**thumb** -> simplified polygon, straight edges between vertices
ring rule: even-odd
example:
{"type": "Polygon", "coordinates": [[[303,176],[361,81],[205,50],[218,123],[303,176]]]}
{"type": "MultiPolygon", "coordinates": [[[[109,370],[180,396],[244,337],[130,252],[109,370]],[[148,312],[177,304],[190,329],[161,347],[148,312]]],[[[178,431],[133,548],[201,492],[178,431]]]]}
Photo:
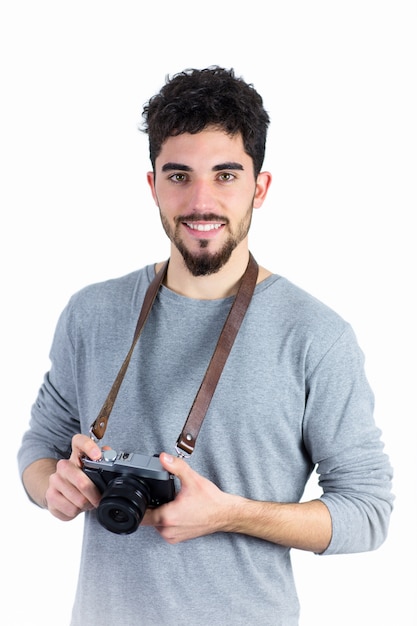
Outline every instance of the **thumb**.
{"type": "Polygon", "coordinates": [[[190,469],[188,465],[184,460],[180,458],[164,452],[162,452],[159,457],[160,462],[164,469],[177,477],[182,481],[186,474],[190,469]]]}

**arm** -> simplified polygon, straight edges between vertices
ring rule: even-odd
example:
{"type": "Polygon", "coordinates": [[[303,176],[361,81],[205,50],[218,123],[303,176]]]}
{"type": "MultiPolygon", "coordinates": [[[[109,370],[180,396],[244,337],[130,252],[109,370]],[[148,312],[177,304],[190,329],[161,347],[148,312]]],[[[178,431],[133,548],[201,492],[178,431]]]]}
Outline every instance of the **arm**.
{"type": "Polygon", "coordinates": [[[330,543],[332,531],[331,517],[327,508],[319,499],[301,503],[284,503],[258,502],[240,498],[234,508],[231,530],[253,536],[285,546],[319,553],[324,552],[330,543]]]}
{"type": "Polygon", "coordinates": [[[93,459],[98,459],[101,455],[100,449],[88,436],[78,434],[73,437],[71,458],[58,460],[47,458],[39,459],[28,466],[23,473],[23,483],[30,498],[37,504],[43,508],[47,508],[54,516],[61,520],[66,521],[73,519],[80,513],[98,506],[100,495],[99,491],[82,470],[80,456],[86,455],[93,459]]]}
{"type": "Polygon", "coordinates": [[[232,532],[245,534],[288,547],[293,547],[319,553],[324,551],[330,542],[332,530],[330,514],[326,506],[318,500],[292,504],[254,501],[238,496],[224,493],[211,482],[195,472],[184,460],[162,453],[159,458],[165,469],[179,478],[181,482],[181,489],[174,501],[156,509],[147,511],[143,523],[153,525],[168,543],[176,543],[216,532],[232,532]]]}

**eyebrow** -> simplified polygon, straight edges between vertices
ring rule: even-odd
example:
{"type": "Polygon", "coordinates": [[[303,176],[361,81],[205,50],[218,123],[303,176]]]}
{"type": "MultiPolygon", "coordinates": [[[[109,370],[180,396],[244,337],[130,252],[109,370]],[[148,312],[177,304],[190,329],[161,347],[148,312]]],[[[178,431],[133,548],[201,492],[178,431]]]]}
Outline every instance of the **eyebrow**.
{"type": "Polygon", "coordinates": [[[163,172],[175,170],[188,171],[192,171],[192,168],[184,164],[173,162],[168,162],[162,166],[161,171],[163,172]]]}
{"type": "Polygon", "coordinates": [[[230,170],[239,170],[243,171],[244,168],[243,168],[242,164],[235,162],[226,162],[217,165],[213,167],[213,171],[230,170]]]}
{"type": "MultiPolygon", "coordinates": [[[[243,171],[244,169],[241,163],[234,162],[225,162],[213,166],[212,171],[233,170],[238,170],[243,171]]],[[[187,165],[179,163],[173,162],[166,162],[162,167],[162,172],[172,171],[173,170],[179,170],[187,172],[193,171],[191,167],[187,165]]]]}

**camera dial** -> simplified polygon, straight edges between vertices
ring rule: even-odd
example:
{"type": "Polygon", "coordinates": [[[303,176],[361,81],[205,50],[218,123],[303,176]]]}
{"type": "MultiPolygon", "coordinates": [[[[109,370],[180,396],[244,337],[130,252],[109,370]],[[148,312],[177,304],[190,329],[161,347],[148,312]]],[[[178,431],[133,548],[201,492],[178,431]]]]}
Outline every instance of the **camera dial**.
{"type": "Polygon", "coordinates": [[[111,449],[103,449],[102,452],[102,459],[105,461],[115,461],[117,457],[117,453],[115,450],[111,449]]]}

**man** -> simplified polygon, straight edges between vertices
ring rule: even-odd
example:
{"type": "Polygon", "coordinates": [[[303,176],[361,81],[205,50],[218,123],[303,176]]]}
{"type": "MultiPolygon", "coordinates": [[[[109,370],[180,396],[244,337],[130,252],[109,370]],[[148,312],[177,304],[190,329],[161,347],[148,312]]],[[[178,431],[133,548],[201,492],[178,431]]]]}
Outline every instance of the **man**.
{"type": "MultiPolygon", "coordinates": [[[[148,173],[149,186],[171,244],[168,268],[130,360],[101,442],[90,436],[90,431],[128,352],[147,287],[165,264],[150,265],[121,278],[86,287],[71,298],[58,323],[50,355],[51,365],[32,410],[30,428],[24,435],[18,461],[29,497],[61,520],[70,520],[85,511],[84,543],[72,624],[173,625],[185,620],[190,625],[229,624],[296,625],[299,618],[299,606],[291,569],[290,552],[293,547],[321,554],[347,553],[377,549],[386,537],[392,505],[391,468],[373,418],[373,396],[364,373],[363,356],[350,326],[329,308],[278,275],[259,266],[254,293],[209,406],[192,454],[187,459],[173,454],[176,441],[191,408],[250,259],[248,236],[253,208],[260,208],[266,198],[272,175],[262,170],[269,117],[257,92],[231,71],[213,66],[204,70],[188,70],[172,77],[144,108],[144,130],[148,133],[152,171],[148,173]],[[97,462],[108,445],[116,451],[137,452],[148,456],[157,455],[164,475],[175,477],[176,496],[157,507],[148,506],[138,530],[124,534],[109,531],[98,518],[102,491],[83,469],[85,457],[97,462]],[[318,499],[300,503],[306,483],[316,466],[323,495],[318,499]]],[[[120,510],[112,510],[114,525],[121,521],[120,510]]]]}

